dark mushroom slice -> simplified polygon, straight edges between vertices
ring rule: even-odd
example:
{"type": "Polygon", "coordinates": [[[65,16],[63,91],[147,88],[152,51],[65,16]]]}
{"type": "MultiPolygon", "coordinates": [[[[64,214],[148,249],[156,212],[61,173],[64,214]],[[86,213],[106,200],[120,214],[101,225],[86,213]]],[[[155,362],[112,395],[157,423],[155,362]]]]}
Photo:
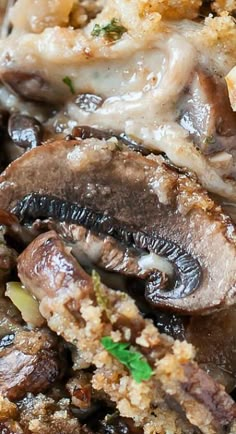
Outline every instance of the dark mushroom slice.
{"type": "Polygon", "coordinates": [[[27,392],[38,393],[45,391],[52,386],[55,381],[61,378],[67,365],[65,352],[61,343],[57,336],[52,334],[49,329],[43,328],[34,330],[27,328],[22,318],[20,313],[7,297],[1,295],[0,300],[0,395],[8,398],[11,400],[16,400],[22,398],[27,392]]]}
{"type": "MultiPolygon", "coordinates": [[[[180,173],[166,163],[163,158],[154,156],[146,157],[130,151],[121,151],[110,141],[100,141],[94,138],[86,140],[58,141],[33,149],[9,166],[0,178],[0,207],[11,211],[24,196],[35,192],[45,195],[52,195],[64,200],[66,211],[68,201],[90,209],[103,216],[105,225],[106,215],[118,222],[120,228],[127,228],[138,234],[146,234],[135,241],[141,246],[154,248],[158,247],[157,238],[170,241],[169,246],[178,246],[176,253],[184,251],[200,264],[202,271],[202,280],[195,292],[183,298],[160,297],[160,291],[151,290],[148,294],[148,300],[157,306],[187,313],[206,313],[235,303],[236,291],[236,262],[235,229],[230,219],[214,203],[191,175],[180,173]],[[222,269],[222,257],[227,258],[227,262],[222,269]],[[220,250],[221,256],[217,255],[220,250]]],[[[109,229],[109,218],[107,220],[109,229]]]]}
{"type": "MultiPolygon", "coordinates": [[[[153,403],[158,402],[167,403],[166,390],[181,407],[188,420],[193,421],[197,416],[200,430],[208,428],[213,433],[219,433],[221,428],[229,426],[236,418],[236,407],[231,398],[227,395],[222,387],[218,385],[194,363],[190,360],[185,352],[181,355],[181,344],[174,342],[171,338],[159,334],[150,320],[144,319],[129,296],[124,297],[120,291],[113,291],[101,284],[100,290],[106,303],[101,303],[96,295],[93,281],[78,264],[55,232],[51,231],[36,238],[24,251],[21,255],[18,262],[18,272],[22,281],[40,301],[41,312],[48,322],[49,327],[63,336],[66,341],[74,343],[80,352],[80,360],[96,366],[93,372],[92,384],[95,389],[102,390],[118,405],[124,396],[124,392],[120,390],[120,380],[123,375],[128,375],[121,364],[111,363],[105,360],[101,363],[98,356],[103,349],[100,342],[102,336],[110,336],[113,331],[119,332],[120,340],[135,345],[151,365],[155,364],[157,368],[146,384],[149,389],[149,399],[145,406],[145,421],[153,420],[155,413],[153,403]],[[94,308],[100,321],[94,323],[94,315],[90,314],[94,308]],[[169,361],[174,364],[174,371],[170,373],[169,361]],[[151,338],[147,340],[143,339],[147,332],[151,338]],[[178,358],[173,359],[174,353],[178,358]]],[[[134,418],[141,418],[140,405],[133,403],[134,418]]],[[[165,422],[175,414],[167,410],[165,422]]],[[[122,416],[126,416],[126,405],[122,410],[122,416]]],[[[159,418],[158,409],[155,417],[159,418]]],[[[132,398],[127,395],[128,400],[132,398]]]]}
{"type": "Polygon", "coordinates": [[[174,243],[169,240],[163,239],[154,234],[151,236],[142,231],[136,231],[121,224],[115,218],[96,212],[89,208],[51,196],[45,196],[38,194],[31,194],[22,199],[12,211],[22,220],[26,219],[30,221],[40,218],[40,219],[51,218],[57,221],[72,223],[84,226],[87,229],[91,229],[96,233],[110,236],[123,243],[127,246],[142,250],[143,252],[154,253],[164,257],[172,263],[176,272],[175,283],[171,289],[165,288],[165,280],[159,271],[154,270],[151,274],[150,278],[147,278],[146,296],[152,298],[152,294],[155,293],[155,297],[162,299],[177,299],[188,296],[198,288],[201,278],[201,268],[197,260],[196,260],[174,243]]]}
{"type": "Polygon", "coordinates": [[[28,392],[36,393],[43,392],[52,386],[55,381],[59,380],[64,371],[66,364],[65,358],[58,345],[58,340],[46,329],[31,331],[25,329],[20,325],[14,333],[11,331],[2,337],[0,348],[0,391],[1,395],[7,397],[12,400],[20,399],[28,392]]]}
{"type": "Polygon", "coordinates": [[[36,118],[18,113],[15,113],[10,116],[8,123],[8,133],[14,143],[25,150],[33,148],[41,144],[43,137],[43,130],[42,125],[36,118]]]}
{"type": "Polygon", "coordinates": [[[103,102],[103,98],[100,96],[92,94],[86,93],[85,94],[81,94],[76,97],[75,100],[75,104],[79,106],[78,107],[87,112],[93,112],[97,110],[101,106],[103,102]]]}
{"type": "Polygon", "coordinates": [[[232,305],[232,307],[214,314],[202,317],[192,317],[186,327],[185,334],[185,338],[194,345],[197,350],[197,359],[200,366],[201,366],[214,377],[217,381],[225,386],[227,390],[231,392],[236,386],[236,353],[234,349],[236,348],[236,307],[232,305]]]}
{"type": "Polygon", "coordinates": [[[7,245],[5,237],[6,231],[3,225],[13,224],[14,225],[16,221],[14,216],[4,210],[0,210],[0,266],[0,286],[1,284],[0,295],[3,284],[6,280],[16,265],[17,252],[12,248],[7,245]]]}
{"type": "Polygon", "coordinates": [[[21,97],[26,100],[39,102],[46,103],[56,102],[60,102],[62,96],[57,92],[55,92],[51,83],[39,72],[27,72],[19,70],[9,69],[10,70],[2,72],[0,77],[5,86],[9,88],[13,92],[21,97]]]}
{"type": "Polygon", "coordinates": [[[139,143],[135,140],[123,132],[119,132],[111,130],[107,130],[99,129],[89,126],[84,125],[80,125],[73,128],[72,133],[72,138],[79,138],[83,140],[91,138],[96,138],[100,140],[108,140],[113,137],[114,137],[122,144],[128,147],[128,149],[139,152],[143,155],[150,155],[150,150],[146,149],[139,143]]]}
{"type": "Polygon", "coordinates": [[[216,76],[213,76],[202,70],[198,70],[195,74],[188,93],[184,98],[184,102],[180,122],[183,127],[189,131],[194,141],[204,154],[209,156],[220,151],[224,151],[229,152],[235,148],[236,138],[236,114],[232,109],[229,98],[226,81],[216,76]]]}
{"type": "MultiPolygon", "coordinates": [[[[118,277],[117,272],[120,276],[119,285],[123,276],[133,276],[142,279],[146,279],[151,273],[160,271],[160,283],[163,279],[163,288],[167,280],[164,274],[172,276],[173,272],[173,268],[170,263],[159,256],[143,254],[142,250],[129,247],[110,236],[104,235],[102,233],[96,234],[95,232],[77,224],[69,224],[65,222],[63,217],[63,223],[57,222],[58,216],[54,216],[53,220],[49,219],[41,221],[37,219],[34,224],[30,226],[30,230],[35,228],[47,230],[51,229],[55,230],[72,250],[73,255],[77,258],[80,264],[86,267],[96,266],[99,267],[100,271],[104,270],[115,273],[114,278],[116,282],[118,277]]],[[[24,209],[24,219],[26,217],[24,209]]],[[[40,210],[39,214],[42,215],[40,210]]]]}
{"type": "Polygon", "coordinates": [[[9,116],[9,115],[8,111],[4,108],[0,108],[0,135],[1,141],[4,137],[5,133],[7,129],[7,124],[9,116]]]}

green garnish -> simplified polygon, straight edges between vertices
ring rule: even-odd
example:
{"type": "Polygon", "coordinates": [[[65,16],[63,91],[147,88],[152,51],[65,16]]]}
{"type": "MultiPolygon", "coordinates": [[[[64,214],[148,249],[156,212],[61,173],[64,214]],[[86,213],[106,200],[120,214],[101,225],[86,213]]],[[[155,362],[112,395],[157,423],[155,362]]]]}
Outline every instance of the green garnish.
{"type": "Polygon", "coordinates": [[[103,289],[102,286],[100,275],[94,270],[92,272],[92,278],[93,286],[97,302],[98,305],[105,311],[108,318],[109,319],[110,318],[109,307],[109,301],[105,294],[103,289]]]}
{"type": "Polygon", "coordinates": [[[204,144],[209,145],[214,145],[216,141],[215,137],[212,135],[208,136],[204,139],[204,144]]]}
{"type": "Polygon", "coordinates": [[[149,380],[152,375],[152,370],[150,366],[141,353],[128,349],[129,345],[128,343],[115,343],[110,336],[101,338],[101,342],[105,349],[118,360],[127,367],[135,381],[139,383],[146,380],[149,380]]]}
{"type": "Polygon", "coordinates": [[[107,24],[103,26],[98,25],[100,24],[95,24],[91,34],[92,36],[97,37],[101,36],[111,41],[115,41],[121,38],[121,36],[128,30],[123,26],[121,25],[118,19],[114,18],[113,18],[110,23],[107,24]]]}
{"type": "Polygon", "coordinates": [[[62,81],[68,86],[72,94],[75,94],[75,90],[71,79],[69,78],[71,77],[65,76],[62,81]]]}
{"type": "Polygon", "coordinates": [[[13,304],[20,310],[23,320],[27,323],[36,327],[41,327],[45,321],[41,314],[39,310],[39,302],[32,296],[30,292],[28,292],[20,282],[8,282],[6,285],[6,290],[5,295],[10,298],[13,304]]]}

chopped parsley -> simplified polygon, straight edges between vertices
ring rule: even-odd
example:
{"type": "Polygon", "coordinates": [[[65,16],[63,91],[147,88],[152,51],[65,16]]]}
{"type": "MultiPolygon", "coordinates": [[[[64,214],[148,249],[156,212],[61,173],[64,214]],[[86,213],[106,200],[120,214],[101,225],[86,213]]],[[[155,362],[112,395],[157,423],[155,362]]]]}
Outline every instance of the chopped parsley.
{"type": "Polygon", "coordinates": [[[63,81],[63,83],[67,85],[69,88],[72,94],[75,94],[75,91],[72,80],[69,78],[71,77],[65,76],[62,81],[63,81]]]}
{"type": "Polygon", "coordinates": [[[110,319],[109,306],[109,301],[105,294],[103,289],[102,286],[100,275],[94,270],[92,272],[92,278],[93,286],[97,302],[98,305],[105,311],[108,318],[109,319],[110,319]]]}
{"type": "Polygon", "coordinates": [[[126,343],[117,343],[113,341],[111,337],[107,336],[102,338],[101,342],[105,349],[118,360],[127,367],[135,381],[139,383],[146,380],[149,380],[152,375],[152,370],[150,366],[141,353],[128,349],[130,344],[126,343]]]}
{"type": "Polygon", "coordinates": [[[121,38],[121,36],[128,30],[123,26],[122,26],[118,19],[114,18],[113,18],[110,23],[107,24],[103,26],[98,25],[100,24],[95,24],[95,25],[92,31],[91,35],[95,37],[103,37],[110,41],[115,41],[121,38]]]}
{"type": "Polygon", "coordinates": [[[204,139],[204,144],[209,145],[214,145],[216,142],[216,140],[214,136],[212,135],[208,136],[204,139]]]}

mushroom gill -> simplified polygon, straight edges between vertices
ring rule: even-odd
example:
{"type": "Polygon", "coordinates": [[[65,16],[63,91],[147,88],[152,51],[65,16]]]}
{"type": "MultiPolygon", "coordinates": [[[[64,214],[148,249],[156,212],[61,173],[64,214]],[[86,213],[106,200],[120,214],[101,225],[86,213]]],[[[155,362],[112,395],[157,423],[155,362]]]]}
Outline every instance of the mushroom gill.
{"type": "MultiPolygon", "coordinates": [[[[40,302],[40,311],[47,320],[49,327],[78,348],[81,362],[95,366],[92,381],[93,387],[97,390],[101,389],[105,391],[124,417],[133,417],[138,426],[145,426],[152,421],[159,420],[162,405],[168,398],[168,393],[177,404],[177,413],[184,414],[193,425],[197,425],[202,432],[215,434],[227,427],[235,420],[236,406],[221,386],[216,384],[213,379],[198,367],[191,359],[191,347],[185,342],[174,341],[169,337],[160,334],[151,321],[143,318],[131,298],[118,291],[113,291],[100,282],[100,291],[106,303],[102,303],[97,295],[93,279],[83,270],[54,231],[50,231],[39,236],[24,250],[18,261],[18,273],[24,285],[28,287],[40,302]],[[113,358],[108,364],[106,358],[99,356],[103,350],[100,339],[104,336],[109,336],[117,332],[121,342],[128,342],[137,347],[153,368],[153,374],[149,380],[145,382],[145,388],[148,388],[149,399],[134,400],[131,394],[127,394],[126,405],[120,405],[124,400],[124,389],[119,387],[122,377],[126,377],[128,387],[132,387],[132,379],[124,366],[113,358]]],[[[167,422],[165,417],[164,423],[165,427],[167,422]]],[[[138,395],[140,389],[136,389],[138,395]]]]}
{"type": "Polygon", "coordinates": [[[166,159],[152,155],[146,157],[117,146],[117,139],[103,140],[91,139],[83,140],[66,140],[56,141],[31,150],[10,165],[0,178],[0,207],[9,211],[15,210],[23,216],[37,211],[35,217],[54,217],[58,220],[75,217],[75,222],[104,235],[109,235],[121,243],[161,255],[170,260],[175,269],[176,281],[170,291],[161,290],[157,284],[160,274],[146,288],[146,298],[152,305],[190,314],[207,313],[235,303],[235,229],[230,220],[198,184],[191,174],[183,174],[167,163],[166,159]],[[40,205],[29,207],[33,199],[48,201],[48,196],[54,196],[58,199],[54,202],[57,212],[51,208],[53,201],[47,202],[47,213],[52,209],[52,214],[45,215],[45,209],[40,205]],[[176,291],[183,282],[183,276],[189,276],[180,291],[176,291]],[[228,258],[222,268],[221,256],[228,258]]]}
{"type": "Polygon", "coordinates": [[[174,264],[176,270],[175,283],[173,288],[166,290],[165,285],[165,278],[156,270],[150,275],[147,281],[146,291],[146,295],[151,301],[155,292],[155,298],[164,299],[178,299],[186,296],[192,293],[198,288],[201,278],[201,268],[197,260],[170,240],[164,239],[155,234],[149,235],[141,230],[137,231],[132,228],[128,228],[116,219],[105,214],[96,212],[91,209],[69,201],[52,196],[42,195],[33,193],[24,197],[17,205],[14,209],[13,212],[22,219],[32,219],[30,220],[51,218],[54,220],[81,225],[86,228],[105,235],[109,235],[129,247],[140,249],[145,252],[152,253],[162,256],[174,264]]]}

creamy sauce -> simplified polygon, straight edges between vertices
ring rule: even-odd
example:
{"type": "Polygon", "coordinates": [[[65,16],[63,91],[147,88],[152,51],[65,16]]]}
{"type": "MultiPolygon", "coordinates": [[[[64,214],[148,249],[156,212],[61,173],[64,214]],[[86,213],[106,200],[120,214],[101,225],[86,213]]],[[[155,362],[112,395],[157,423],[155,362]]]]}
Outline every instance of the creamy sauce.
{"type": "MultiPolygon", "coordinates": [[[[232,63],[224,52],[218,57],[218,45],[210,52],[198,36],[204,25],[185,20],[158,25],[158,14],[154,14],[149,21],[138,21],[138,10],[133,1],[130,8],[125,4],[126,11],[133,10],[132,20],[129,25],[129,17],[125,17],[123,3],[115,2],[113,16],[115,10],[119,12],[127,25],[128,31],[115,44],[108,44],[101,38],[90,37],[95,22],[89,23],[84,29],[76,31],[69,27],[61,27],[61,17],[67,17],[71,7],[62,0],[59,10],[53,12],[55,21],[49,22],[47,28],[38,35],[29,20],[23,24],[17,21],[17,14],[14,15],[15,30],[8,40],[0,43],[0,69],[7,70],[18,66],[28,73],[34,72],[43,78],[50,88],[49,98],[64,99],[63,111],[48,122],[49,129],[63,133],[70,133],[72,128],[77,124],[122,131],[134,137],[149,149],[165,153],[174,164],[188,169],[196,173],[203,186],[208,190],[234,201],[236,200],[236,182],[223,177],[229,175],[233,165],[220,156],[216,161],[203,156],[196,148],[185,129],[179,125],[180,108],[178,101],[191,80],[194,72],[199,65],[219,73],[228,73],[232,63]],[[95,93],[104,99],[103,103],[95,112],[87,112],[71,101],[69,88],[62,82],[65,76],[70,77],[76,94],[85,93],[95,93]],[[157,27],[151,32],[152,25],[157,27]],[[139,33],[135,26],[140,26],[139,33]],[[32,34],[27,26],[31,26],[32,34]],[[65,116],[63,122],[59,119],[65,116]]],[[[97,16],[96,23],[103,23],[109,21],[109,10],[108,5],[101,14],[97,16]]],[[[46,16],[51,16],[47,9],[46,1],[42,13],[46,16]]],[[[30,5],[28,0],[20,0],[30,5]]]]}
{"type": "Polygon", "coordinates": [[[158,270],[164,273],[169,276],[173,276],[173,267],[169,261],[165,258],[160,256],[153,253],[151,253],[143,256],[139,259],[138,263],[143,272],[154,270],[158,270]]]}

